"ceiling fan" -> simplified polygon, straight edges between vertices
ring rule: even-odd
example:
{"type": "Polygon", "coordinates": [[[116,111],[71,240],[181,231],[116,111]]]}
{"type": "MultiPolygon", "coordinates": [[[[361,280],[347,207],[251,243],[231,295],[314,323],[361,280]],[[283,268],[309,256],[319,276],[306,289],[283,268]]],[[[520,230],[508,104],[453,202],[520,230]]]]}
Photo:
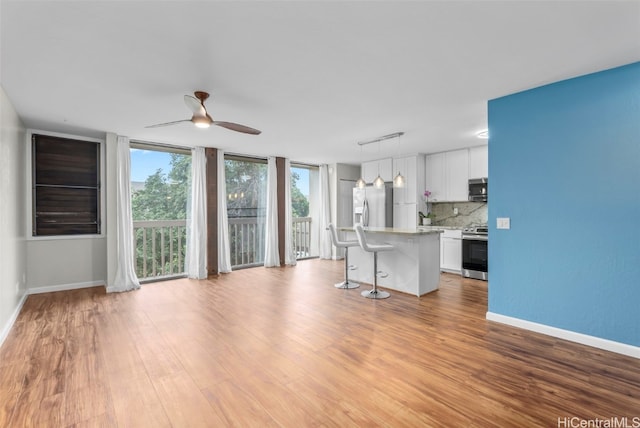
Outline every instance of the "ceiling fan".
{"type": "Polygon", "coordinates": [[[185,122],[192,122],[196,127],[203,128],[208,128],[211,124],[223,127],[235,131],[255,135],[259,135],[261,131],[250,127],[230,122],[218,121],[214,121],[208,113],[204,105],[205,100],[210,96],[207,92],[199,91],[194,92],[195,97],[188,95],[183,96],[186,105],[193,113],[191,119],[186,119],[148,126],[145,128],[151,128],[167,126],[185,122]]]}

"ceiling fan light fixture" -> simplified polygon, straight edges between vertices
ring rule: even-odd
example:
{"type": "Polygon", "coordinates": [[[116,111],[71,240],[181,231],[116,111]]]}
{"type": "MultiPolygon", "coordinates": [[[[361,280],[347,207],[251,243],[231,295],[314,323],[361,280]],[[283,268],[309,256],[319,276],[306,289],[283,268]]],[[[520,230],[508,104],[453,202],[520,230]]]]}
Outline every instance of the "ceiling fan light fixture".
{"type": "Polygon", "coordinates": [[[235,123],[231,122],[218,121],[214,121],[208,113],[204,105],[205,100],[209,98],[209,94],[203,91],[195,91],[194,96],[188,95],[184,95],[184,101],[186,105],[192,113],[192,117],[188,119],[162,123],[154,125],[148,126],[145,128],[154,128],[167,126],[190,121],[198,128],[208,128],[212,125],[219,126],[234,131],[253,135],[257,135],[261,133],[259,130],[235,123]]]}
{"type": "Polygon", "coordinates": [[[196,127],[201,128],[206,128],[210,127],[211,124],[209,119],[205,116],[199,117],[193,116],[192,121],[195,125],[196,127]]]}

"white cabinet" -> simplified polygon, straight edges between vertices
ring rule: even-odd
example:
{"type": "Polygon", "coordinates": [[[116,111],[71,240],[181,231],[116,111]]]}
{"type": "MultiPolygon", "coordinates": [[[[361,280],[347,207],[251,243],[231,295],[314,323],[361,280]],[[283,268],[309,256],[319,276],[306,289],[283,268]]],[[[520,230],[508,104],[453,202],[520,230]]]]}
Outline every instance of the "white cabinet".
{"type": "Polygon", "coordinates": [[[361,175],[365,182],[368,184],[372,183],[378,175],[378,161],[372,161],[370,162],[363,162],[361,165],[361,175]]]}
{"type": "Polygon", "coordinates": [[[440,247],[440,270],[449,272],[461,274],[462,264],[462,247],[461,230],[445,230],[441,236],[440,247]]]}
{"type": "Polygon", "coordinates": [[[401,174],[405,179],[405,183],[404,187],[398,188],[394,188],[394,228],[413,229],[418,225],[418,211],[424,208],[421,196],[424,190],[422,187],[424,183],[424,155],[416,155],[393,159],[393,175],[401,174]]]}
{"type": "Polygon", "coordinates": [[[480,178],[484,178],[488,177],[488,145],[473,147],[469,149],[469,179],[480,178]]]}
{"type": "Polygon", "coordinates": [[[429,199],[432,202],[446,201],[445,174],[445,153],[437,153],[439,154],[428,155],[426,156],[425,167],[425,177],[426,175],[425,189],[430,191],[431,195],[429,199]]]}
{"type": "Polygon", "coordinates": [[[467,149],[459,150],[435,154],[426,156],[425,167],[425,188],[433,193],[429,199],[432,202],[461,201],[468,201],[468,190],[469,156],[467,149]]]}
{"type": "Polygon", "coordinates": [[[469,165],[468,161],[469,157],[468,149],[460,150],[445,152],[445,177],[446,196],[448,201],[468,201],[468,175],[469,165]]]}
{"type": "Polygon", "coordinates": [[[386,159],[375,160],[377,161],[363,162],[361,165],[361,174],[366,183],[371,184],[379,174],[385,182],[389,182],[393,180],[392,169],[392,158],[384,158],[386,159]]]}
{"type": "Polygon", "coordinates": [[[394,204],[393,209],[393,227],[401,229],[415,229],[417,225],[417,208],[416,204],[394,204]]]}
{"type": "Polygon", "coordinates": [[[425,176],[424,175],[424,163],[425,165],[424,155],[417,155],[399,158],[393,160],[393,172],[394,178],[399,172],[405,179],[405,186],[401,188],[394,188],[394,203],[405,203],[418,204],[422,202],[423,188],[425,176]]]}

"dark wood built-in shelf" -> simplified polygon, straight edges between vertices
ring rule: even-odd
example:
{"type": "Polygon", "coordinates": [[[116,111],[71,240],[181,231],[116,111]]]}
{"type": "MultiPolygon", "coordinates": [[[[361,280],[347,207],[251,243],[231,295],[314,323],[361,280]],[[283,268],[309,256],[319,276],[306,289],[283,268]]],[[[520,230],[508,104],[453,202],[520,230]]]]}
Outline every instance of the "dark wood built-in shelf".
{"type": "Polygon", "coordinates": [[[38,134],[33,134],[32,139],[33,183],[33,236],[100,234],[100,143],[38,134]]]}

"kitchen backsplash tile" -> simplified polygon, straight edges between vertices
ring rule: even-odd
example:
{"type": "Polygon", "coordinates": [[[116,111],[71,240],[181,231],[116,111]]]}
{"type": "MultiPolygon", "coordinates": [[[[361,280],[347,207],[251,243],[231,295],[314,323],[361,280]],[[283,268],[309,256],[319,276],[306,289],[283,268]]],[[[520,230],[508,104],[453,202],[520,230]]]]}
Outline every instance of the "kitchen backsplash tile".
{"type": "Polygon", "coordinates": [[[446,203],[431,203],[431,210],[436,216],[432,224],[440,226],[463,227],[473,224],[486,224],[488,217],[487,202],[460,202],[446,203]],[[458,208],[458,214],[454,216],[454,208],[458,208]]]}

